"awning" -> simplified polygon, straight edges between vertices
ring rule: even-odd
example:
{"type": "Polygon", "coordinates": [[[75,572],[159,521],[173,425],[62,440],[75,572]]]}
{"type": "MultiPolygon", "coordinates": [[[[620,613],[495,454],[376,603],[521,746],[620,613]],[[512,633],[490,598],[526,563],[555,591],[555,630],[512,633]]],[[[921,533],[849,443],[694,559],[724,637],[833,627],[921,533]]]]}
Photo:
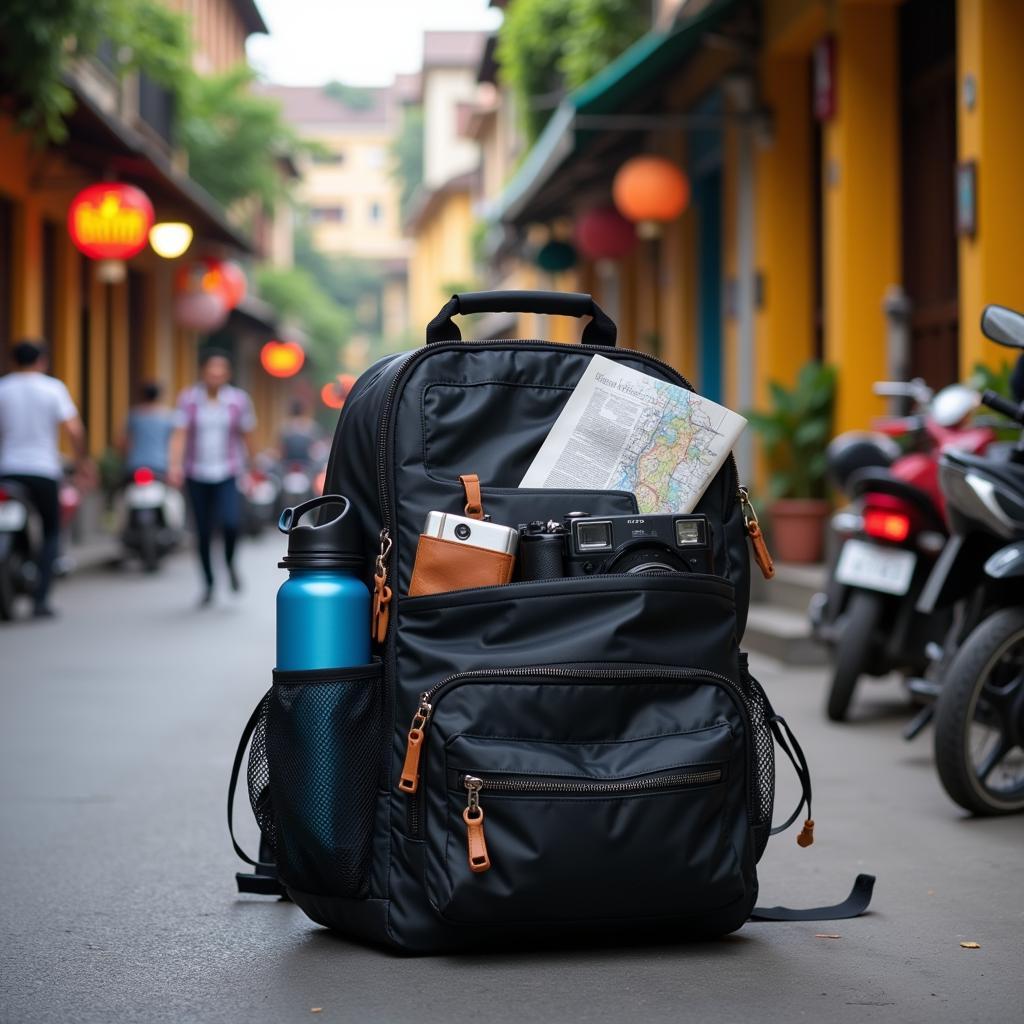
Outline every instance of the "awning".
{"type": "Polygon", "coordinates": [[[519,220],[540,191],[572,156],[580,152],[596,133],[585,126],[588,117],[618,113],[639,103],[670,73],[679,69],[686,58],[698,48],[703,38],[739,0],[709,0],[690,16],[684,15],[670,31],[647,33],[589,81],[562,100],[516,174],[508,184],[497,205],[496,218],[508,222],[519,220]]]}

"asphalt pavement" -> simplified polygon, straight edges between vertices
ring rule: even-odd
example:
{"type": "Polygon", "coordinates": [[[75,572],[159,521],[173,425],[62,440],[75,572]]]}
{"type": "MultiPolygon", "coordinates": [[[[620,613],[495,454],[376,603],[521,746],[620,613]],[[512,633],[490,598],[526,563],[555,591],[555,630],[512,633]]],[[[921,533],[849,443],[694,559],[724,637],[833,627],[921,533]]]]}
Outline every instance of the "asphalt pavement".
{"type": "MultiPolygon", "coordinates": [[[[317,927],[289,903],[235,895],[233,873],[238,867],[224,825],[224,797],[230,763],[242,724],[269,683],[273,654],[273,595],[283,573],[275,567],[281,544],[269,535],[243,551],[244,594],[199,611],[196,569],[188,558],[178,555],[154,578],[129,570],[87,573],[62,583],[55,595],[60,621],[0,628],[0,1021],[19,1024],[345,1021],[395,1024],[472,1019],[482,1022],[757,1021],[1019,1021],[1024,1003],[1024,818],[968,820],[943,795],[934,772],[928,735],[908,746],[898,736],[906,711],[898,685],[874,684],[858,704],[856,721],[840,728],[822,719],[823,672],[783,669],[755,656],[752,665],[805,747],[814,776],[816,843],[806,851],[795,844],[796,829],[772,840],[760,870],[762,903],[837,903],[862,870],[878,874],[873,911],[859,920],[825,923],[749,924],[734,936],[697,944],[408,958],[358,946],[317,927]]],[[[795,800],[795,786],[781,761],[777,816],[795,800]]],[[[241,801],[244,840],[255,847],[255,830],[241,801]]]]}

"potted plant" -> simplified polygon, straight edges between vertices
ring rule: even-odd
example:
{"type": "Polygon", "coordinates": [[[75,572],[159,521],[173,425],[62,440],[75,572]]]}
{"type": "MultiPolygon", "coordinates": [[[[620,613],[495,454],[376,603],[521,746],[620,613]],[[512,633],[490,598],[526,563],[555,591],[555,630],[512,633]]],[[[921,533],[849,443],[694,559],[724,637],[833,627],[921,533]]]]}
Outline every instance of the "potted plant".
{"type": "Polygon", "coordinates": [[[824,524],[829,511],[826,480],[826,447],[832,434],[832,419],[835,391],[835,371],[833,367],[810,361],[800,369],[794,388],[788,389],[774,381],[769,383],[771,407],[767,412],[753,411],[746,414],[751,427],[760,435],[770,471],[769,488],[773,501],[769,511],[775,555],[781,561],[808,563],[820,561],[823,553],[824,524]]]}

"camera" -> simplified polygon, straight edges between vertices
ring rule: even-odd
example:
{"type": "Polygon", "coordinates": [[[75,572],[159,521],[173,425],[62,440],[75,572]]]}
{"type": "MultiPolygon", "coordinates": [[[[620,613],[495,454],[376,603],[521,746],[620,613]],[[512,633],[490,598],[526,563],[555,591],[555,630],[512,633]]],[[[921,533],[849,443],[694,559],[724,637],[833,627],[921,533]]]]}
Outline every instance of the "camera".
{"type": "Polygon", "coordinates": [[[519,526],[520,575],[523,580],[532,580],[616,573],[629,574],[683,572],[711,573],[713,569],[710,525],[706,516],[698,514],[644,514],[596,517],[584,512],[571,512],[561,521],[537,521],[519,526]]]}

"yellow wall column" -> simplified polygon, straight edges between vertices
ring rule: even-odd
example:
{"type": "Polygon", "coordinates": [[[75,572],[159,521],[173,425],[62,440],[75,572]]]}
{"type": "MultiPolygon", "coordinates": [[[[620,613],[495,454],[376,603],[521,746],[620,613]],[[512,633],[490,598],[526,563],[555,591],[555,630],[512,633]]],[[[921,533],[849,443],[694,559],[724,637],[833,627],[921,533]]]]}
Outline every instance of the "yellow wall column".
{"type": "Polygon", "coordinates": [[[81,258],[68,236],[64,233],[58,241],[56,265],[56,301],[55,336],[52,340],[53,352],[53,371],[66,385],[76,405],[81,406],[82,398],[81,345],[81,258]]]}
{"type": "Polygon", "coordinates": [[[115,443],[126,421],[131,398],[130,393],[128,294],[127,281],[111,286],[110,323],[110,354],[109,381],[110,393],[108,397],[111,429],[107,443],[115,443]]]}
{"type": "Polygon", "coordinates": [[[723,285],[723,312],[721,328],[721,352],[722,398],[725,405],[741,412],[737,390],[738,378],[737,370],[739,338],[739,329],[737,300],[739,265],[737,238],[738,203],[738,135],[735,121],[729,120],[726,125],[722,138],[721,229],[721,274],[723,285]]]}
{"type": "Polygon", "coordinates": [[[980,360],[994,367],[1013,357],[1010,351],[985,340],[978,325],[985,304],[996,303],[1024,310],[1024,279],[1021,274],[1019,253],[1024,233],[1024,135],[1021,131],[1021,105],[1024,100],[1024,4],[1017,0],[958,0],[957,53],[958,88],[957,121],[959,160],[977,162],[977,226],[975,238],[962,237],[959,246],[960,291],[959,316],[961,376],[966,376],[980,360]],[[974,82],[973,109],[969,109],[966,99],[968,75],[974,82]]]}
{"type": "Polygon", "coordinates": [[[837,431],[866,426],[871,417],[884,411],[883,401],[872,394],[872,384],[886,375],[886,327],[881,305],[887,287],[901,282],[898,40],[897,7],[887,4],[846,1],[835,9],[836,49],[836,115],[825,127],[824,183],[825,359],[839,369],[835,427],[837,431]]]}
{"type": "Polygon", "coordinates": [[[773,140],[756,153],[756,230],[757,264],[763,286],[763,298],[755,317],[756,347],[755,395],[760,406],[767,401],[769,380],[776,380],[788,386],[794,382],[799,368],[814,355],[814,263],[811,105],[808,60],[797,57],[769,57],[762,63],[761,92],[773,116],[773,140]]]}
{"type": "Polygon", "coordinates": [[[22,203],[15,204],[14,229],[14,251],[16,255],[13,278],[12,313],[12,333],[14,338],[25,337],[37,337],[41,334],[43,322],[42,297],[42,218],[40,209],[35,199],[28,197],[22,203]]]}
{"type": "Polygon", "coordinates": [[[108,443],[107,426],[107,404],[109,400],[108,383],[108,300],[107,291],[110,286],[99,281],[94,262],[89,268],[90,303],[89,308],[89,340],[87,357],[89,365],[89,412],[88,435],[89,451],[95,458],[103,453],[108,443]]]}

